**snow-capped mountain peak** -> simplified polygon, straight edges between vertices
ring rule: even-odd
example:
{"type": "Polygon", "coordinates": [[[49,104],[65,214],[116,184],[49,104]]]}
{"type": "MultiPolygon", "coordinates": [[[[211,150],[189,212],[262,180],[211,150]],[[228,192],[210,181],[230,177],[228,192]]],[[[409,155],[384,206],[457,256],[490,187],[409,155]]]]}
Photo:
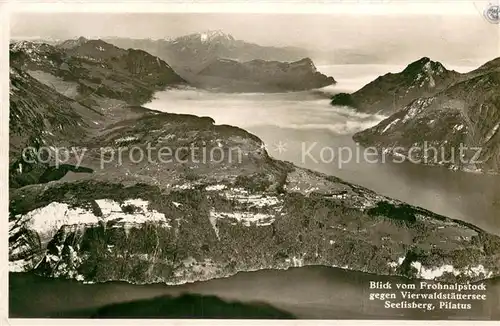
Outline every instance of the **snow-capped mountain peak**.
{"type": "Polygon", "coordinates": [[[209,30],[203,32],[190,34],[188,35],[182,36],[170,41],[172,44],[190,42],[200,43],[204,44],[219,43],[228,44],[235,40],[230,34],[227,34],[220,30],[209,30]]]}
{"type": "Polygon", "coordinates": [[[89,40],[83,36],[76,39],[73,39],[67,40],[59,44],[59,47],[65,49],[69,49],[77,47],[82,45],[88,42],[89,40]]]}
{"type": "Polygon", "coordinates": [[[210,42],[215,40],[220,39],[231,41],[235,39],[229,34],[227,34],[220,30],[210,30],[205,32],[199,33],[200,39],[203,42],[210,42]]]}

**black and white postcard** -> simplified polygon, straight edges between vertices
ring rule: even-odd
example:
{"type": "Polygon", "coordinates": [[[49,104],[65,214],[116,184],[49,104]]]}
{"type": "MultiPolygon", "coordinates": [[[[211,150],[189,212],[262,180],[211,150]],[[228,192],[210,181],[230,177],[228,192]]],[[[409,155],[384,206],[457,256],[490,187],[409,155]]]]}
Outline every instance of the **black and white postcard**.
{"type": "Polygon", "coordinates": [[[9,74],[8,94],[3,94],[2,122],[8,130],[5,134],[4,168],[8,166],[8,180],[4,180],[6,253],[8,269],[8,318],[96,318],[185,319],[446,320],[500,321],[500,32],[498,1],[400,2],[396,1],[278,2],[121,2],[4,3],[2,9],[9,9],[2,71],[9,74]]]}

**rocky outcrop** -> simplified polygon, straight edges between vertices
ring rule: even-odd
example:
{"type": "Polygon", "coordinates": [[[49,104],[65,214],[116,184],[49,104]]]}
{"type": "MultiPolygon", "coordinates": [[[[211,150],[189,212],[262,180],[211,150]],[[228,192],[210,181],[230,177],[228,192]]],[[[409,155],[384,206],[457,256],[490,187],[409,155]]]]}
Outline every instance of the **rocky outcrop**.
{"type": "Polygon", "coordinates": [[[495,59],[475,70],[462,76],[463,81],[458,82],[433,96],[417,99],[376,126],[355,135],[353,139],[366,146],[375,146],[384,151],[409,158],[409,152],[412,147],[412,160],[420,163],[446,166],[453,169],[492,173],[500,173],[500,92],[500,69],[499,60],[495,59]]]}
{"type": "Polygon", "coordinates": [[[246,62],[238,62],[233,60],[223,59],[218,59],[199,72],[199,76],[208,76],[212,79],[204,79],[204,87],[223,88],[224,90],[273,92],[286,91],[297,91],[324,87],[330,85],[335,84],[333,77],[328,77],[318,72],[312,60],[307,57],[298,61],[289,63],[274,61],[254,60],[246,62]]]}
{"type": "Polygon", "coordinates": [[[87,282],[122,280],[134,283],[166,282],[172,284],[222,277],[241,271],[309,265],[324,265],[381,274],[397,274],[439,280],[477,280],[500,275],[500,239],[477,228],[377,194],[367,189],[268,157],[260,139],[238,128],[216,125],[208,118],[154,112],[141,118],[124,121],[105,128],[101,134],[82,146],[88,149],[83,165],[95,171],[76,179],[63,179],[43,185],[32,185],[12,191],[10,198],[9,235],[10,271],[34,271],[41,275],[74,279],[87,282]],[[133,147],[136,151],[150,149],[149,159],[140,160],[126,152],[133,147]],[[172,152],[159,161],[160,148],[170,148],[172,152]],[[204,159],[205,155],[218,155],[223,160],[204,159]],[[103,147],[108,149],[104,155],[104,166],[100,152],[103,147]]]}
{"type": "Polygon", "coordinates": [[[410,64],[400,73],[388,73],[379,77],[359,90],[351,94],[343,93],[337,94],[332,98],[331,105],[349,106],[354,108],[361,112],[370,113],[391,114],[401,109],[416,99],[422,97],[431,96],[445,89],[460,78],[460,74],[454,71],[447,70],[441,63],[433,61],[426,57],[424,57],[410,64]]]}

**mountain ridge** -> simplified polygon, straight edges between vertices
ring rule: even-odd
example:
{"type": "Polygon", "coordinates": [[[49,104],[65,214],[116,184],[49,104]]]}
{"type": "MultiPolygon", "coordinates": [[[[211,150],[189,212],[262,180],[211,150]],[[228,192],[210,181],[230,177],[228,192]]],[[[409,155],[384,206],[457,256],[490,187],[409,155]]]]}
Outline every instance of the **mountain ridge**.
{"type": "Polygon", "coordinates": [[[316,67],[310,58],[303,58],[297,61],[289,63],[285,63],[277,61],[268,61],[257,59],[244,62],[239,62],[234,60],[217,58],[197,74],[200,78],[194,79],[205,88],[214,88],[225,91],[252,90],[250,91],[269,92],[298,91],[319,88],[334,84],[336,83],[335,78],[327,76],[317,71],[316,67]],[[210,77],[211,79],[203,78],[210,77]]]}
{"type": "Polygon", "coordinates": [[[498,138],[498,130],[500,126],[500,98],[498,92],[500,88],[500,58],[496,58],[467,73],[461,75],[460,79],[443,90],[430,97],[419,97],[374,127],[354,135],[354,140],[365,146],[375,146],[391,152],[397,147],[401,147],[403,152],[407,152],[410,147],[415,146],[421,150],[418,159],[422,159],[423,142],[427,142],[442,150],[442,157],[426,164],[444,165],[452,169],[498,174],[500,170],[500,138],[498,138]],[[461,145],[469,148],[469,152],[459,157],[458,149],[461,145]],[[470,149],[475,148],[481,149],[479,155],[472,164],[473,158],[478,154],[470,149]]]}
{"type": "Polygon", "coordinates": [[[139,48],[158,56],[167,61],[180,73],[187,72],[196,74],[201,70],[210,62],[218,58],[225,58],[240,61],[249,61],[255,59],[283,61],[286,62],[299,60],[304,57],[308,57],[309,53],[303,49],[295,47],[284,47],[262,46],[257,44],[236,39],[232,35],[225,33],[220,30],[214,31],[206,31],[184,35],[167,40],[163,39],[154,41],[141,39],[107,39],[111,42],[121,47],[132,48],[139,48]]]}
{"type": "Polygon", "coordinates": [[[342,93],[334,95],[331,102],[332,105],[348,106],[352,107],[361,112],[367,113],[392,114],[419,97],[427,96],[431,96],[439,92],[460,79],[461,74],[452,70],[446,70],[441,63],[434,61],[427,57],[423,57],[405,66],[403,70],[397,73],[388,73],[377,78],[352,94],[342,93]]]}
{"type": "MultiPolygon", "coordinates": [[[[119,100],[124,99],[132,104],[141,104],[150,99],[155,91],[164,89],[170,85],[182,85],[186,83],[166,62],[146,52],[132,49],[126,50],[116,47],[101,40],[89,40],[81,38],[75,43],[67,44],[61,47],[53,46],[44,43],[22,42],[10,44],[10,61],[12,66],[31,72],[43,72],[52,76],[74,84],[80,97],[102,96],[119,100]],[[138,70],[131,61],[137,61],[142,70],[138,70]]],[[[46,82],[48,75],[42,75],[41,81],[46,82]]]]}

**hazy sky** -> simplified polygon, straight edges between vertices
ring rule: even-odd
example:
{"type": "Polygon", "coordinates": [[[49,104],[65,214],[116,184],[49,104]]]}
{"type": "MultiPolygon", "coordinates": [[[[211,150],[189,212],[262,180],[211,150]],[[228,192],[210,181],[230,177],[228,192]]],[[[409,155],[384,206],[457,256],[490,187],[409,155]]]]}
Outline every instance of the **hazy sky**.
{"type": "Polygon", "coordinates": [[[83,36],[94,38],[114,36],[136,38],[168,38],[201,31],[219,29],[239,39],[264,45],[297,46],[305,47],[313,51],[317,50],[328,51],[336,49],[369,49],[373,51],[400,51],[405,58],[410,53],[415,53],[415,57],[422,55],[432,56],[442,60],[452,53],[454,57],[475,58],[480,60],[500,56],[499,43],[499,25],[487,22],[479,12],[455,15],[417,15],[403,14],[393,15],[342,13],[344,14],[268,14],[216,13],[162,13],[158,14],[140,13],[66,13],[18,13],[11,16],[11,35],[16,38],[25,37],[35,37],[65,39],[83,36]]]}

